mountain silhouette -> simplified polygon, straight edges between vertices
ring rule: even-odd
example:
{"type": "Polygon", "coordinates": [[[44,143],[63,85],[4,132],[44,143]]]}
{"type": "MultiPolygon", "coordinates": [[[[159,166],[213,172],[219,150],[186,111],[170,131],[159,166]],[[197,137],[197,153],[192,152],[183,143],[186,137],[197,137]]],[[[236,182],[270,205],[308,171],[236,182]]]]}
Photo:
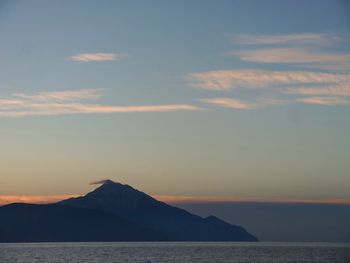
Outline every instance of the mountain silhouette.
{"type": "Polygon", "coordinates": [[[131,187],[132,186],[116,183],[110,180],[106,180],[101,186],[84,196],[69,199],[59,202],[59,204],[77,207],[94,209],[117,215],[141,226],[163,233],[169,240],[184,241],[256,241],[257,239],[246,231],[244,228],[227,223],[218,218],[212,216],[205,218],[192,214],[184,210],[159,201],[146,194],[131,187]]]}
{"type": "Polygon", "coordinates": [[[239,226],[232,225],[214,216],[203,218],[176,207],[171,206],[127,185],[107,180],[98,188],[84,196],[64,200],[54,204],[40,205],[16,203],[0,207],[0,242],[50,242],[89,241],[258,241],[255,237],[239,226]]]}
{"type": "Polygon", "coordinates": [[[114,215],[100,211],[55,205],[42,205],[17,203],[0,207],[0,242],[72,242],[95,241],[162,241],[166,240],[164,235],[155,231],[146,229],[114,215]]]}

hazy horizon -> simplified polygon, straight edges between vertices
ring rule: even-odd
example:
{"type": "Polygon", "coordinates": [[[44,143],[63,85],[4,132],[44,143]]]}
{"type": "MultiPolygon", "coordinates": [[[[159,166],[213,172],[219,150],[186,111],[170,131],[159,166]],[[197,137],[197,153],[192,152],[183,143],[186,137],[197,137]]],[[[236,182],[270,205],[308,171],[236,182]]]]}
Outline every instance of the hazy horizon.
{"type": "MultiPolygon", "coordinates": [[[[349,226],[350,210],[350,204],[342,204],[335,202],[322,203],[309,200],[308,202],[300,201],[243,200],[227,199],[208,197],[178,196],[160,196],[152,195],[153,198],[171,205],[182,208],[190,212],[205,218],[213,215],[231,224],[241,226],[250,231],[259,238],[259,241],[267,242],[271,241],[276,242],[350,242],[350,230],[349,226]]],[[[13,203],[50,204],[66,199],[86,196],[84,195],[72,195],[68,196],[50,196],[45,198],[45,196],[38,197],[19,197],[17,196],[0,199],[0,206],[13,203]]],[[[101,187],[105,180],[91,183],[94,188],[93,191],[101,187]]]]}

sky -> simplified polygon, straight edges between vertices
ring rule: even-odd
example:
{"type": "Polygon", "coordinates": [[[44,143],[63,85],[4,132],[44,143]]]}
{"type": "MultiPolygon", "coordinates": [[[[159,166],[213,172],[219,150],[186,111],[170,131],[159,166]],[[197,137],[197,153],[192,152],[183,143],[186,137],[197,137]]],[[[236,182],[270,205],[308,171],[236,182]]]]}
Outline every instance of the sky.
{"type": "Polygon", "coordinates": [[[350,139],[350,4],[346,1],[91,1],[5,1],[0,3],[0,201],[4,203],[15,200],[55,200],[68,196],[84,194],[94,188],[90,182],[107,178],[133,186],[155,196],[162,196],[163,200],[232,201],[254,201],[330,203],[350,203],[350,139]]]}

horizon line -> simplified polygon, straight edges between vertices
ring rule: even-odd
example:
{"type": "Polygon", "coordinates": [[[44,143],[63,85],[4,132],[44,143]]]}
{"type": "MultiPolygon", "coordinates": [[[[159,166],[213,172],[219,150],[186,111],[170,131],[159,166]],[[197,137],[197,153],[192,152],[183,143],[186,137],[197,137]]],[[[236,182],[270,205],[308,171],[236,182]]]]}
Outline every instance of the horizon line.
{"type": "MultiPolygon", "coordinates": [[[[323,199],[305,199],[283,198],[269,198],[247,197],[218,196],[201,196],[179,195],[159,195],[155,194],[150,196],[160,201],[171,204],[200,204],[229,203],[259,203],[282,204],[322,204],[345,205],[350,205],[350,199],[335,198],[323,199]]],[[[75,194],[68,195],[0,195],[0,206],[15,203],[46,204],[55,203],[66,199],[79,197],[83,195],[75,194]]]]}

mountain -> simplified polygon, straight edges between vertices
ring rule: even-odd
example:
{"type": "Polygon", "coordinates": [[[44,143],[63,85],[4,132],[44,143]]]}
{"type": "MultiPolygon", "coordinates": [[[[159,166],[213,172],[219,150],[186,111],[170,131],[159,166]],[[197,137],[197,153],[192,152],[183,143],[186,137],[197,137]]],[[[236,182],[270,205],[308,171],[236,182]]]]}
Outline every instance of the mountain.
{"type": "Polygon", "coordinates": [[[232,225],[214,216],[204,218],[190,213],[184,210],[159,201],[146,194],[126,185],[107,180],[98,188],[84,196],[69,199],[53,204],[42,205],[17,203],[0,207],[0,242],[62,242],[115,241],[258,241],[255,237],[239,226],[232,225]]]}
{"type": "Polygon", "coordinates": [[[164,235],[144,228],[123,219],[115,215],[95,210],[55,205],[45,205],[23,204],[17,203],[0,207],[0,242],[64,242],[103,241],[162,241],[166,240],[164,235]]]}
{"type": "Polygon", "coordinates": [[[110,180],[106,180],[101,186],[84,196],[65,200],[58,203],[58,205],[92,209],[112,214],[118,216],[138,225],[164,234],[168,240],[177,241],[257,241],[256,237],[247,232],[244,228],[227,223],[216,217],[212,216],[205,218],[192,214],[184,210],[159,201],[144,193],[135,189],[128,185],[114,182],[110,180]]]}

